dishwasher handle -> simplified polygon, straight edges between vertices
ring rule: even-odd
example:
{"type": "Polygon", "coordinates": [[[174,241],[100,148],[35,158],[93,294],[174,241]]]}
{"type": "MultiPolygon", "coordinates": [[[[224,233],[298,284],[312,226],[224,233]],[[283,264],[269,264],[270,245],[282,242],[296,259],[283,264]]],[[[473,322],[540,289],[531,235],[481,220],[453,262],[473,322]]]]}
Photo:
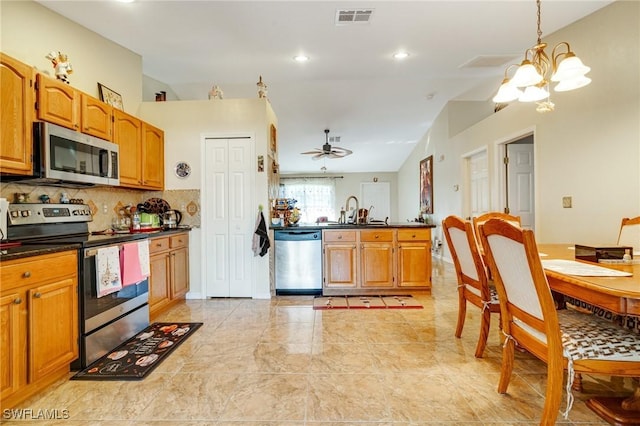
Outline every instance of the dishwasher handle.
{"type": "Polygon", "coordinates": [[[284,241],[315,241],[313,240],[321,241],[321,231],[311,231],[313,230],[305,231],[279,231],[281,230],[275,232],[275,240],[284,241]]]}

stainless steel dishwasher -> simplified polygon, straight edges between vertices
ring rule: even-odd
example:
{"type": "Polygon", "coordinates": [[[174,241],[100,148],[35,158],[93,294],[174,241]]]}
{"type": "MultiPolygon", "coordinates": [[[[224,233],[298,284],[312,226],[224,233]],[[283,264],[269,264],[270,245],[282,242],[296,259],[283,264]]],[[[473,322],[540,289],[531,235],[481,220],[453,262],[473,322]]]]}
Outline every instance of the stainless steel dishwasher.
{"type": "Polygon", "coordinates": [[[320,230],[298,230],[275,230],[275,289],[277,295],[295,295],[322,294],[322,234],[320,230]]]}

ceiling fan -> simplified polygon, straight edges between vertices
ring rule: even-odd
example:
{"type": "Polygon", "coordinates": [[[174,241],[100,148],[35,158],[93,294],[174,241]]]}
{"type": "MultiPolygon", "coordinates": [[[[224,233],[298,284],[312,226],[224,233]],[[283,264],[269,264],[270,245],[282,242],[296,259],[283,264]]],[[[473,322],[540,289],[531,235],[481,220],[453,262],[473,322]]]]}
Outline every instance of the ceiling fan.
{"type": "Polygon", "coordinates": [[[352,151],[345,148],[330,145],[328,140],[329,128],[324,130],[326,140],[324,146],[323,144],[322,149],[316,148],[312,151],[304,152],[300,154],[313,155],[312,160],[318,160],[321,158],[340,158],[344,157],[353,153],[352,151]]]}

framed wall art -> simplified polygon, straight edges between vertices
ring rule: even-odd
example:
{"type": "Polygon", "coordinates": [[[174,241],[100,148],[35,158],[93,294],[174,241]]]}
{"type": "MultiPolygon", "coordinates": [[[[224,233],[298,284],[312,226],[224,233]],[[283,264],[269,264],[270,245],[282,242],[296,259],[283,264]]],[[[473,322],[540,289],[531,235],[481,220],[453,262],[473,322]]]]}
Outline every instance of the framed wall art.
{"type": "Polygon", "coordinates": [[[428,157],[420,161],[419,169],[420,183],[420,210],[422,213],[433,214],[433,156],[428,156],[428,157]]]}
{"type": "Polygon", "coordinates": [[[112,90],[100,83],[98,83],[99,92],[100,100],[120,110],[123,110],[123,103],[122,96],[116,92],[112,90]]]}

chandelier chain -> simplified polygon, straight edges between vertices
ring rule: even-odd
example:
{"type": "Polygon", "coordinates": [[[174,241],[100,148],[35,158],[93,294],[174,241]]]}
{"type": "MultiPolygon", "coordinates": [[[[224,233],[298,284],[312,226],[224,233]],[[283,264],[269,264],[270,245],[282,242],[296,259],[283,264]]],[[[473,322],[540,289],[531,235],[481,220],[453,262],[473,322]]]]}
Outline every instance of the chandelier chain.
{"type": "Polygon", "coordinates": [[[541,0],[536,0],[537,8],[537,33],[538,37],[537,42],[538,45],[541,44],[542,31],[541,28],[541,0]]]}

